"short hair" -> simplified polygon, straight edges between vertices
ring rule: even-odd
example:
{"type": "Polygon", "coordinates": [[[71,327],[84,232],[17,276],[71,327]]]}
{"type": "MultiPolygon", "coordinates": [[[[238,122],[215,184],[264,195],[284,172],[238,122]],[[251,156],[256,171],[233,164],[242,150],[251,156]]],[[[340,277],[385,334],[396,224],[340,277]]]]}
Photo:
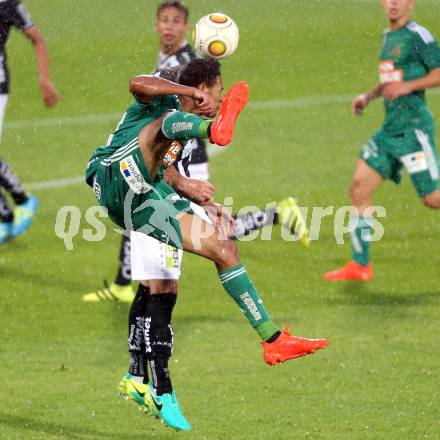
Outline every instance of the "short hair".
{"type": "Polygon", "coordinates": [[[188,22],[189,12],[188,8],[180,1],[178,0],[167,0],[160,4],[157,9],[157,19],[159,19],[160,13],[165,9],[170,8],[174,8],[181,12],[184,16],[185,22],[188,22]]]}
{"type": "Polygon", "coordinates": [[[193,59],[182,69],[178,80],[179,84],[193,87],[197,87],[204,82],[207,86],[213,86],[217,79],[221,74],[221,65],[216,59],[193,59]]]}

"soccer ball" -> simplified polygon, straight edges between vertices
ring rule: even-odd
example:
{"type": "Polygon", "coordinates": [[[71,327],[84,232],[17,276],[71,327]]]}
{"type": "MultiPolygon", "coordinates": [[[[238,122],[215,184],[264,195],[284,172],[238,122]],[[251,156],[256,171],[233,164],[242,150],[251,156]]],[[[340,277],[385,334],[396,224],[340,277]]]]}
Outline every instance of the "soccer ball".
{"type": "Polygon", "coordinates": [[[235,22],[227,15],[220,13],[212,13],[201,18],[197,23],[193,32],[194,48],[197,55],[202,58],[208,58],[223,59],[228,57],[234,53],[238,45],[239,39],[239,31],[235,22]]]}

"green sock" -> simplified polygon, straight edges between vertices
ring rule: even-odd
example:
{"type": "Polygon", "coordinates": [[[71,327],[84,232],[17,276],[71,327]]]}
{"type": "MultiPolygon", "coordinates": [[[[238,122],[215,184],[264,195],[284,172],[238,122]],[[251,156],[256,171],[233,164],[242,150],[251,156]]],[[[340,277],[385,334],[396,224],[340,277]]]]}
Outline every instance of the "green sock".
{"type": "Polygon", "coordinates": [[[209,138],[209,126],[211,125],[212,121],[204,119],[199,116],[190,113],[175,111],[166,116],[163,120],[162,125],[162,131],[165,136],[170,139],[178,139],[189,140],[196,137],[209,138]]]}
{"type": "Polygon", "coordinates": [[[351,221],[352,225],[351,239],[352,249],[352,259],[359,264],[366,267],[369,263],[369,252],[371,232],[371,220],[367,217],[360,216],[358,217],[352,217],[350,221],[351,221]]]}
{"type": "Polygon", "coordinates": [[[259,295],[242,264],[219,274],[221,282],[226,291],[239,306],[251,325],[255,329],[262,340],[266,340],[275,334],[278,330],[267,312],[259,295]]]}

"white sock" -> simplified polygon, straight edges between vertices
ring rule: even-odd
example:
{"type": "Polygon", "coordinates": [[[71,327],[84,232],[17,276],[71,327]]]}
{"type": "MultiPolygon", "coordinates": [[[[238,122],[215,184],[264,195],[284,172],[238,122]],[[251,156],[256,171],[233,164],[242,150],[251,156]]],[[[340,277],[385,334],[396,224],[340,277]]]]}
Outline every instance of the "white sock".
{"type": "Polygon", "coordinates": [[[132,380],[139,384],[143,384],[144,377],[142,376],[132,376],[132,380]]]}

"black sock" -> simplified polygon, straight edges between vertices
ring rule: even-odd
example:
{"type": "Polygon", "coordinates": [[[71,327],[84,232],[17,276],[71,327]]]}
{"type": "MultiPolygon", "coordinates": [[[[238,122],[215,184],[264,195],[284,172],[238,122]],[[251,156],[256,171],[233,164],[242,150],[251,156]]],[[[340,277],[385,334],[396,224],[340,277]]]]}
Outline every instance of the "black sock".
{"type": "Polygon", "coordinates": [[[21,183],[19,179],[12,171],[10,167],[4,160],[0,159],[0,185],[4,187],[8,192],[11,196],[16,204],[19,205],[23,204],[29,200],[23,189],[21,183]]]}
{"type": "Polygon", "coordinates": [[[266,226],[278,224],[279,220],[279,216],[277,212],[277,208],[271,208],[264,210],[252,211],[242,214],[235,216],[236,223],[236,227],[235,231],[234,238],[238,238],[249,235],[253,231],[261,229],[266,226]]]}
{"type": "Polygon", "coordinates": [[[131,281],[131,245],[130,238],[124,235],[122,237],[120,250],[119,257],[119,263],[118,272],[115,281],[116,284],[123,286],[129,285],[131,281]]]}
{"type": "Polygon", "coordinates": [[[173,331],[171,325],[171,320],[172,312],[176,302],[177,297],[176,293],[152,294],[147,305],[147,311],[145,319],[145,337],[146,351],[152,373],[153,385],[156,389],[156,393],[159,395],[172,392],[172,387],[168,367],[168,359],[171,357],[173,344],[173,331]]]}
{"type": "Polygon", "coordinates": [[[269,338],[265,340],[265,342],[270,343],[274,342],[280,335],[281,333],[282,332],[278,331],[276,332],[269,338]]]}
{"type": "Polygon", "coordinates": [[[0,192],[0,222],[12,222],[14,217],[13,212],[9,206],[6,200],[0,192]]]}
{"type": "Polygon", "coordinates": [[[146,361],[145,346],[144,331],[145,317],[147,305],[150,295],[150,289],[141,284],[140,283],[135,297],[132,303],[129,314],[128,337],[128,344],[130,355],[130,364],[128,372],[135,376],[144,376],[144,383],[148,383],[148,371],[146,361]]]}
{"type": "Polygon", "coordinates": [[[156,390],[156,394],[160,396],[164,394],[172,392],[172,385],[169,373],[168,364],[169,358],[165,357],[161,357],[149,359],[149,363],[151,371],[153,383],[153,386],[156,390]]]}

